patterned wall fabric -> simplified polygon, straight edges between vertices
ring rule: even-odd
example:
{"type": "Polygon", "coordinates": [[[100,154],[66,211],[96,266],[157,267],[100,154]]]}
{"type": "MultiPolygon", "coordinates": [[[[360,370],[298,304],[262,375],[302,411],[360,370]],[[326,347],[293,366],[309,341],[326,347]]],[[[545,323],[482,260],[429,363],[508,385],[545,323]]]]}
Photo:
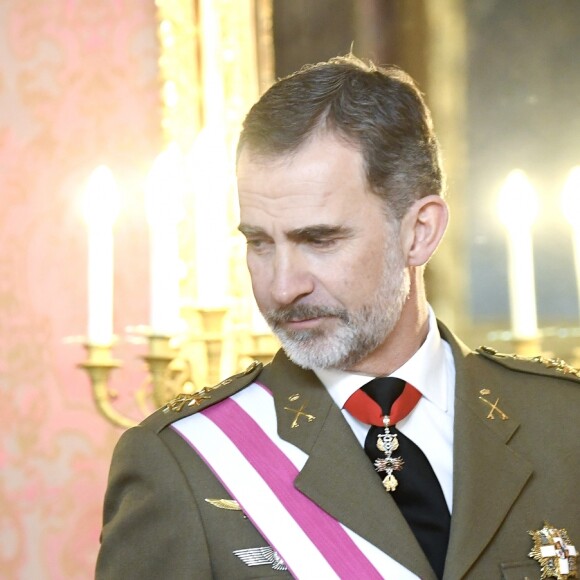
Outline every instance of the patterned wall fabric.
{"type": "MultiPolygon", "coordinates": [[[[81,345],[65,343],[64,338],[86,332],[86,232],[79,204],[86,178],[97,165],[107,163],[113,171],[123,192],[123,209],[116,226],[115,331],[122,336],[126,325],[147,322],[147,235],[143,206],[143,180],[161,145],[155,9],[153,0],[6,0],[0,3],[0,577],[7,579],[81,579],[92,578],[100,528],[102,500],[111,453],[120,433],[98,415],[92,402],[87,376],[75,366],[85,358],[81,345]]],[[[129,393],[144,377],[136,348],[122,339],[115,353],[126,363],[115,375],[120,407],[139,417],[129,393]]]]}

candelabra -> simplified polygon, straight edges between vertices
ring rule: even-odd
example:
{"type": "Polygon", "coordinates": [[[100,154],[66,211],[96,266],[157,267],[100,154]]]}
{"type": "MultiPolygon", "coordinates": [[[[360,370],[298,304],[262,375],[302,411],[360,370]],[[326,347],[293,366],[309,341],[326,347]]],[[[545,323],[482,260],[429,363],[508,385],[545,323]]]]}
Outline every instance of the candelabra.
{"type": "MultiPolygon", "coordinates": [[[[243,298],[239,279],[233,285],[235,296],[223,295],[229,283],[233,244],[229,238],[232,228],[232,183],[223,168],[235,167],[230,155],[245,113],[273,78],[273,46],[271,26],[271,0],[241,0],[234,3],[209,0],[193,3],[189,0],[156,0],[159,46],[159,71],[161,91],[161,124],[167,149],[152,169],[146,189],[151,236],[151,325],[155,328],[172,329],[178,317],[189,326],[183,337],[147,334],[148,352],[144,357],[149,379],[135,394],[143,416],[154,406],[161,406],[180,392],[194,392],[244,368],[251,360],[268,361],[277,348],[278,342],[266,332],[257,332],[247,317],[240,315],[232,301],[239,303],[243,298]],[[191,266],[180,285],[180,261],[191,266]],[[196,297],[196,308],[187,307],[185,297],[196,297]],[[228,304],[227,308],[199,307],[203,304],[228,304]],[[189,239],[184,232],[195,232],[195,239],[189,239]],[[180,235],[177,224],[184,220],[180,235]]],[[[112,332],[113,266],[113,223],[119,208],[110,171],[99,171],[92,191],[94,195],[86,211],[89,228],[89,341],[86,361],[80,365],[89,375],[97,408],[108,421],[125,429],[135,423],[117,410],[113,404],[117,395],[110,386],[111,375],[122,363],[113,357],[112,332]],[[103,209],[103,199],[110,200],[109,206],[103,209]]]]}
{"type": "Polygon", "coordinates": [[[79,366],[85,369],[90,378],[92,386],[93,398],[96,406],[100,413],[109,421],[118,426],[126,428],[135,424],[121,414],[112,406],[111,400],[117,397],[116,392],[112,391],[109,386],[109,380],[112,371],[120,366],[120,361],[112,358],[112,345],[98,345],[86,344],[87,356],[87,360],[79,366]]]}
{"type": "MultiPolygon", "coordinates": [[[[244,369],[253,361],[267,363],[280,345],[270,333],[254,331],[247,327],[225,329],[225,322],[228,318],[228,310],[224,308],[197,308],[187,316],[194,321],[193,329],[180,338],[144,332],[148,345],[147,353],[142,357],[146,364],[147,378],[134,393],[138,409],[143,417],[165,404],[180,393],[194,393],[204,387],[216,384],[224,377],[244,369]]],[[[78,366],[87,372],[91,383],[93,399],[100,414],[110,423],[121,428],[128,428],[137,424],[136,420],[126,416],[114,406],[119,394],[110,386],[112,372],[122,367],[122,362],[113,357],[113,343],[105,345],[85,344],[87,359],[78,366]]]]}
{"type": "MultiPolygon", "coordinates": [[[[116,426],[126,428],[134,426],[137,422],[125,416],[114,407],[113,402],[119,394],[110,387],[110,380],[112,372],[121,366],[121,361],[112,357],[113,344],[106,345],[86,344],[87,360],[78,365],[87,372],[91,382],[93,399],[98,410],[105,419],[116,426]]],[[[152,398],[155,406],[160,406],[172,398],[174,386],[167,372],[171,362],[178,354],[170,345],[170,336],[148,335],[149,348],[148,353],[143,358],[147,364],[152,398]]],[[[147,394],[141,390],[136,392],[136,398],[141,410],[146,411],[146,402],[147,394]]]]}

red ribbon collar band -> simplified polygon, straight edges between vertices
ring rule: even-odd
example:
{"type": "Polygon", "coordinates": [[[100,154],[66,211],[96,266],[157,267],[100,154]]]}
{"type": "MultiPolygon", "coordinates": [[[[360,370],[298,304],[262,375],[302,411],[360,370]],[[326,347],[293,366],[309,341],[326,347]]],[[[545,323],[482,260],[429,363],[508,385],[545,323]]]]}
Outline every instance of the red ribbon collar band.
{"type": "MultiPolygon", "coordinates": [[[[358,388],[349,398],[343,407],[356,418],[366,424],[383,427],[384,423],[383,419],[384,415],[378,403],[363,391],[358,388]]],[[[414,387],[407,383],[402,393],[393,403],[389,417],[389,425],[391,426],[397,423],[403,419],[411,412],[418,402],[421,397],[421,393],[414,387]]]]}

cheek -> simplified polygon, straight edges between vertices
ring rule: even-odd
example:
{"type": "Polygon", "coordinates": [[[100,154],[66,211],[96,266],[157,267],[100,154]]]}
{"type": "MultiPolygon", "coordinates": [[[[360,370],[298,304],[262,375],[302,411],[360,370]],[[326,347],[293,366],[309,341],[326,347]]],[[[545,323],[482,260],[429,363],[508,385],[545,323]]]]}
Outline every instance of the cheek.
{"type": "Polygon", "coordinates": [[[370,286],[375,274],[367,271],[364,267],[350,263],[342,262],[334,262],[334,263],[313,269],[316,273],[316,298],[325,302],[331,301],[340,303],[345,307],[356,307],[365,300],[366,291],[370,286]]]}
{"type": "Polygon", "coordinates": [[[350,279],[349,279],[347,275],[344,276],[343,291],[347,298],[355,305],[359,306],[364,302],[368,301],[369,297],[373,295],[377,284],[375,276],[369,273],[364,273],[350,279]]]}
{"type": "Polygon", "coordinates": [[[354,306],[360,306],[366,303],[373,298],[381,285],[383,273],[383,262],[371,257],[337,271],[335,286],[336,291],[342,295],[342,299],[349,302],[354,306]]]}
{"type": "Polygon", "coordinates": [[[266,296],[269,288],[271,286],[271,282],[268,278],[267,269],[256,260],[249,257],[247,259],[247,265],[251,281],[254,294],[257,300],[266,296]]]}

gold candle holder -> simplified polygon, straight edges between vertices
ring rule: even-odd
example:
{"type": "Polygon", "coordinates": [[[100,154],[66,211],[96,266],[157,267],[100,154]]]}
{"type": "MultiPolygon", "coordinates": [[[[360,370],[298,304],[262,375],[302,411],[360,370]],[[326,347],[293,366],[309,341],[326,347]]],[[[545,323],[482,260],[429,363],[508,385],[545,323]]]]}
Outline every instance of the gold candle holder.
{"type": "Polygon", "coordinates": [[[148,336],[149,352],[143,358],[147,364],[153,391],[153,398],[154,404],[158,407],[162,406],[175,395],[168,379],[168,367],[172,360],[177,356],[177,352],[171,345],[171,337],[164,335],[157,335],[153,334],[148,336]]]}
{"type": "Polygon", "coordinates": [[[223,347],[224,331],[224,322],[227,311],[227,308],[199,308],[198,312],[200,316],[202,324],[202,339],[206,346],[207,358],[207,384],[215,384],[221,380],[221,364],[223,347]]]}
{"type": "Polygon", "coordinates": [[[245,351],[240,361],[241,368],[245,368],[255,360],[265,365],[270,362],[280,347],[280,343],[276,336],[271,333],[255,333],[250,335],[245,351]]]}
{"type": "Polygon", "coordinates": [[[120,362],[112,357],[112,345],[105,345],[85,344],[85,348],[87,352],[87,360],[78,366],[84,369],[89,376],[91,383],[93,397],[96,407],[103,417],[113,424],[123,428],[128,428],[135,425],[136,421],[129,419],[117,411],[110,402],[117,397],[117,393],[109,387],[109,382],[110,376],[113,370],[121,366],[120,362]]]}

